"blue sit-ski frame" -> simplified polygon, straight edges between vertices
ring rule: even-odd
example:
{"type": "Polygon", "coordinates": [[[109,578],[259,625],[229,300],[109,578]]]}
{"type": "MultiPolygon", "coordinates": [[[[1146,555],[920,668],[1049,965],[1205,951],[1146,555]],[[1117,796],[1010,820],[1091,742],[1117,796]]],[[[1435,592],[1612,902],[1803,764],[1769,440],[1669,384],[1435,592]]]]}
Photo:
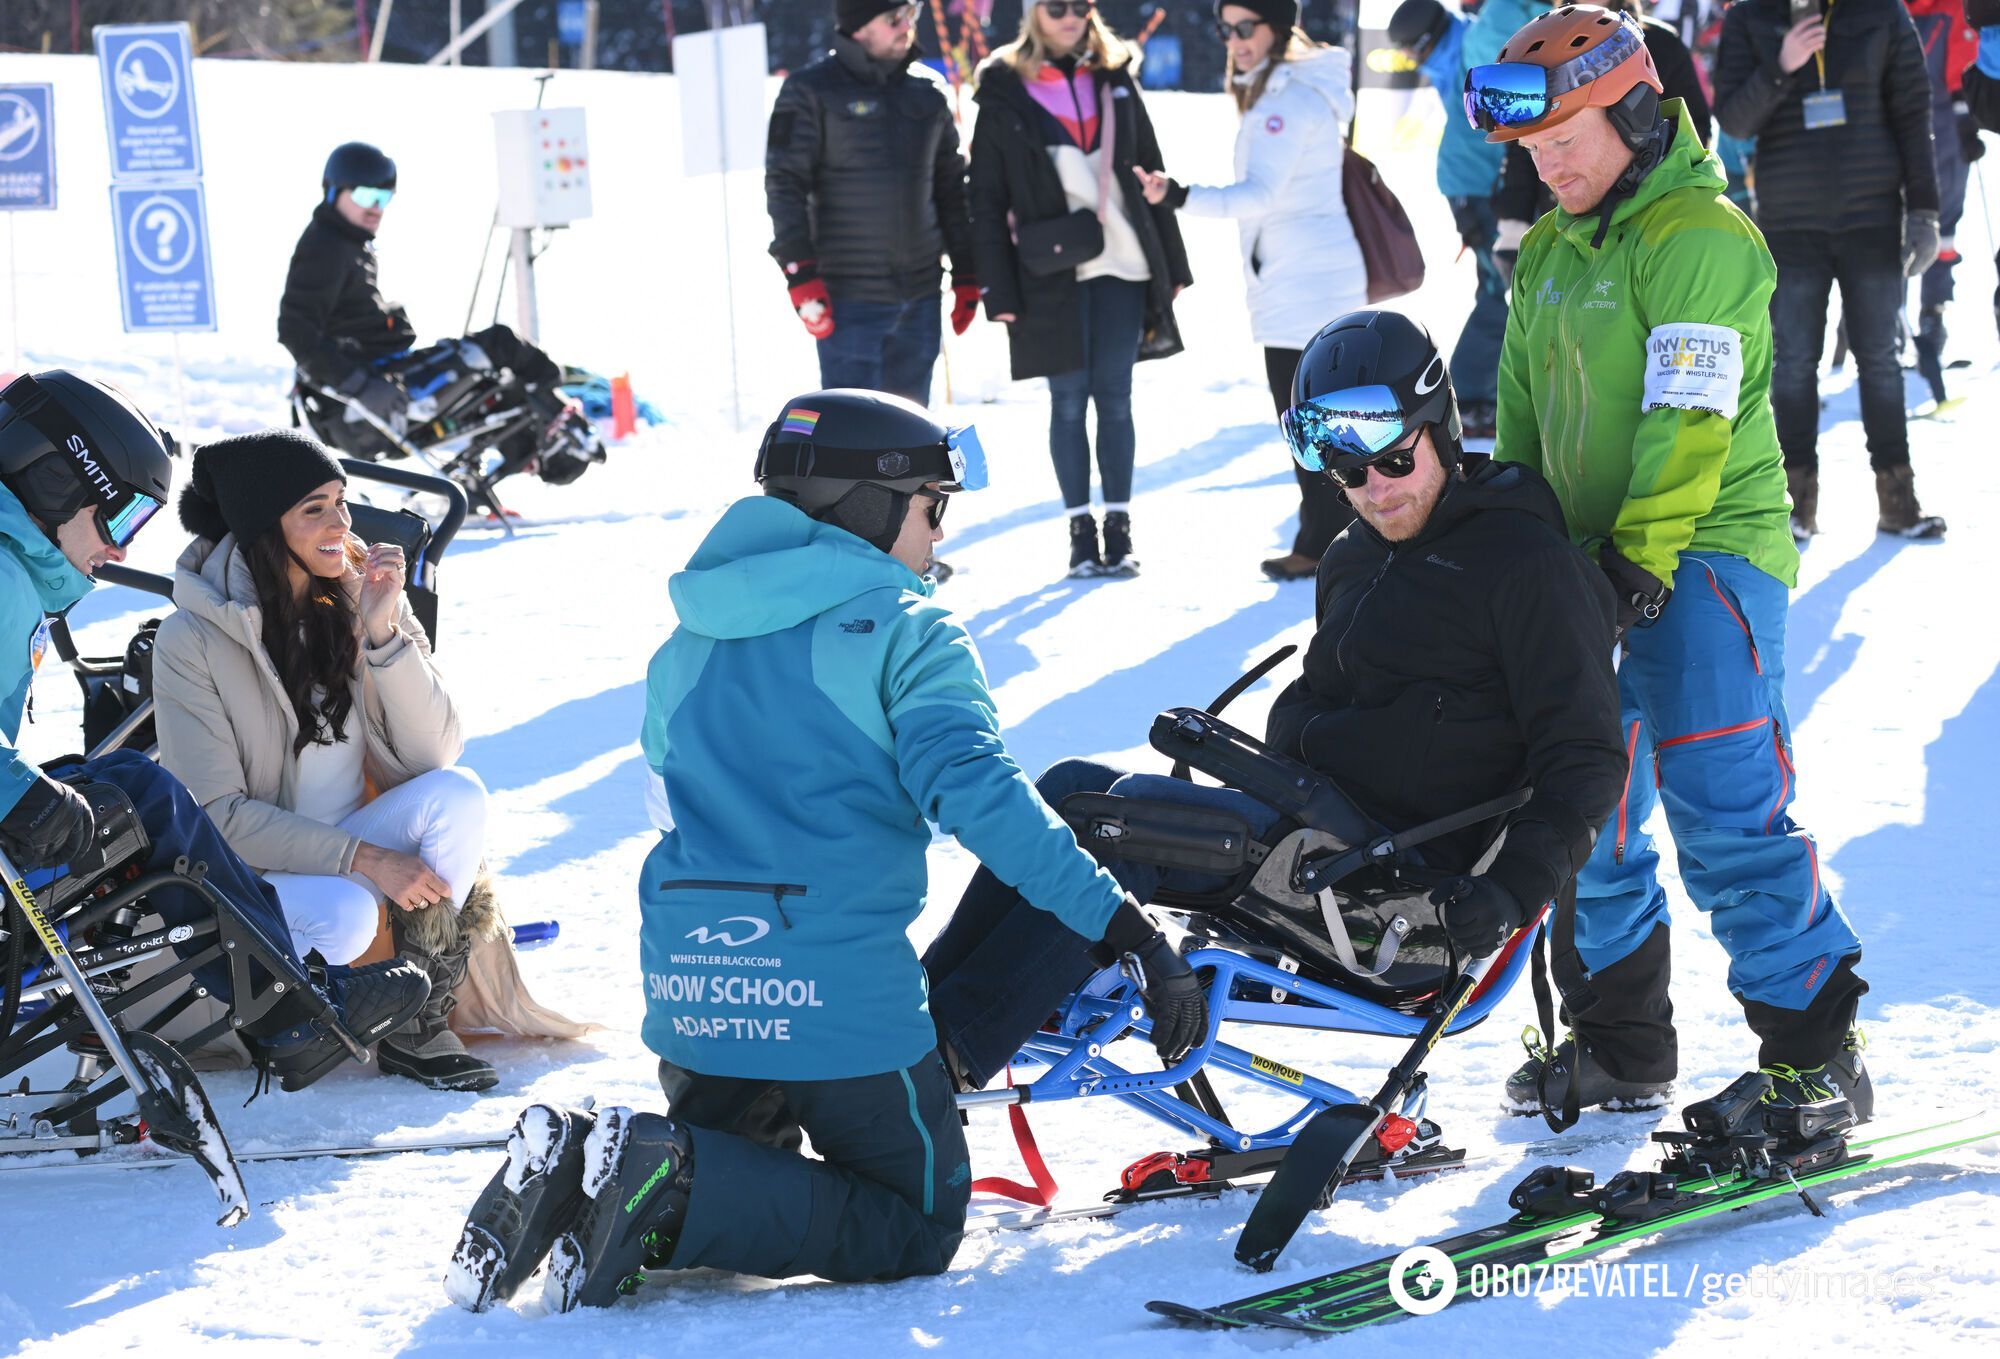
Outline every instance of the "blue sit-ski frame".
{"type": "MultiPolygon", "coordinates": [[[[962,1106],[990,1103],[1037,1103],[1109,1095],[1170,1125],[1237,1152],[1285,1147],[1312,1116],[1330,1105],[1363,1102],[1362,1095],[1219,1040],[1221,1024],[1231,1022],[1412,1038],[1422,1029],[1427,1017],[1383,1006],[1228,949],[1210,947],[1185,955],[1191,969],[1213,974],[1208,987],[1209,1023],[1202,1042],[1168,1070],[1130,1072],[1104,1055],[1110,1043],[1124,1036],[1149,1037],[1151,1025],[1131,983],[1115,966],[1102,969],[1068,1001],[1055,1028],[1037,1033],[1018,1052],[1015,1062],[1045,1067],[1031,1083],[959,1098],[962,1106]],[[1278,1092],[1303,1096],[1303,1104],[1285,1120],[1259,1133],[1240,1130],[1174,1093],[1174,1088],[1206,1070],[1227,1073],[1278,1092]],[[1238,998],[1238,983],[1285,992],[1284,1003],[1238,998]]],[[[1507,994],[1532,957],[1533,921],[1510,944],[1480,990],[1446,1032],[1458,1033],[1481,1022],[1507,994]]],[[[1415,1121],[1423,1115],[1424,1092],[1420,1084],[1398,1112],[1415,1121]]]]}

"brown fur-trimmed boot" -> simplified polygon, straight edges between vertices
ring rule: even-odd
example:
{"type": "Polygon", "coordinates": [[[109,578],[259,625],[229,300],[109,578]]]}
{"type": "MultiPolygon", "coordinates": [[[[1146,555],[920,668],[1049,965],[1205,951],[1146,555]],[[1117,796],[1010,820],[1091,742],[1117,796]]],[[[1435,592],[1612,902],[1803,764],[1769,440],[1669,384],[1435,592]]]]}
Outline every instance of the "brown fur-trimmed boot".
{"type": "Polygon", "coordinates": [[[491,882],[483,873],[469,893],[462,912],[445,901],[412,912],[392,908],[392,930],[399,954],[424,970],[431,982],[430,997],[412,1021],[385,1037],[377,1049],[377,1063],[384,1072],[410,1078],[436,1090],[475,1091],[491,1088],[499,1081],[493,1065],[469,1052],[447,1022],[459,988],[466,978],[474,936],[481,920],[493,913],[491,882]]]}

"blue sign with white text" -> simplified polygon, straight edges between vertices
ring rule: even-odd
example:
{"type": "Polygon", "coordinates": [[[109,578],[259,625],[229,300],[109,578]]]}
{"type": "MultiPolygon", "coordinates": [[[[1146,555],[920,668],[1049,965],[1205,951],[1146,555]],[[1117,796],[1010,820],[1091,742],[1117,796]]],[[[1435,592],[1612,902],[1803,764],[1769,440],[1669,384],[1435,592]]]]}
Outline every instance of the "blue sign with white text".
{"type": "Polygon", "coordinates": [[[100,25],[93,29],[103,88],[114,180],[142,177],[199,178],[203,172],[191,76],[192,43],[186,23],[144,25],[100,25]]]}
{"type": "Polygon", "coordinates": [[[128,332],[171,331],[214,331],[217,327],[204,195],[201,184],[128,184],[111,186],[112,216],[116,239],[124,329],[128,332]]]}
{"type": "Polygon", "coordinates": [[[0,211],[56,208],[56,183],[52,84],[16,84],[0,86],[0,211]]]}

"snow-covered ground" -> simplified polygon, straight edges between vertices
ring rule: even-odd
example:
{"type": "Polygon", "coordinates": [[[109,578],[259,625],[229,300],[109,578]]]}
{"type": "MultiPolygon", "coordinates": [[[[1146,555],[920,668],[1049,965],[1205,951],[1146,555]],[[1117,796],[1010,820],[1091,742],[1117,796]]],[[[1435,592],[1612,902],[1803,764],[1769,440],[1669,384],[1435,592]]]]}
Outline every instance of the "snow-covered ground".
{"type": "MultiPolygon", "coordinates": [[[[522,957],[542,999],[609,1028],[576,1045],[488,1045],[502,1084],[481,1097],[434,1093],[357,1068],[241,1109],[247,1073],[206,1080],[238,1149],[501,1131],[531,1098],[661,1105],[639,1023],[634,875],[646,847],[636,742],[645,660],[672,626],[664,583],[728,501],[747,492],[756,434],[782,399],[815,385],[814,359],[769,263],[756,175],[740,176],[730,200],[744,431],[733,430],[720,187],[680,178],[675,87],[667,78],[560,75],[548,102],[588,107],[598,214],[560,238],[541,264],[543,337],[558,357],[633,378],[668,415],[571,488],[509,487],[530,522],[513,541],[470,530],[445,560],[441,651],[470,726],[466,759],[494,790],[491,852],[513,920],[560,919],[561,938],[522,957]]],[[[448,1305],[438,1283],[466,1205],[497,1164],[491,1153],[247,1165],[255,1216],[224,1233],[193,1170],[0,1169],[0,1342],[37,1356],[215,1345],[249,1353],[811,1353],[1236,1354],[1311,1342],[1176,1332],[1142,1312],[1148,1297],[1218,1302],[1253,1286],[1229,1256],[1244,1202],[1160,1204],[1105,1222],[969,1238],[945,1277],[867,1288],[696,1275],[656,1285],[611,1312],[549,1318],[532,1299],[475,1318],[448,1305]]],[[[1883,1113],[1980,1106],[2000,1080],[1992,768],[2000,749],[2000,645],[1989,596],[2000,571],[2000,493],[1987,462],[2000,409],[1990,314],[1993,196],[1967,212],[1952,347],[1965,404],[1911,428],[1920,490],[1953,527],[1943,546],[1878,539],[1851,373],[1828,378],[1820,539],[1809,549],[1792,613],[1789,694],[1803,784],[1795,814],[1818,835],[1827,871],[1866,944],[1868,1052],[1883,1113]]],[[[1243,315],[1233,227],[1187,221],[1198,285],[1181,300],[1188,353],[1138,370],[1137,580],[1073,583],[1046,450],[1042,384],[1009,384],[998,333],[984,325],[949,349],[955,420],[976,420],[997,471],[993,489],[955,504],[943,553],[961,570],[943,593],[979,640],[1016,756],[1031,770],[1079,752],[1154,767],[1144,732],[1159,707],[1207,700],[1252,661],[1310,633],[1310,587],[1267,582],[1254,564],[1289,544],[1296,494],[1243,315]]],[[[326,149],[352,136],[381,142],[402,164],[401,190],[382,235],[383,281],[430,335],[459,330],[493,196],[488,110],[533,102],[527,73],[204,62],[197,67],[223,329],[181,340],[186,392],[176,391],[169,340],[119,333],[95,66],[84,59],[1,57],[0,81],[56,81],[64,208],[13,217],[25,366],[73,365],[125,383],[186,438],[283,423],[286,362],[273,337],[277,294],[326,149]]],[[[1990,1351],[2000,1319],[2000,1153],[1970,1150],[1836,1194],[1826,1220],[1793,1211],[1682,1234],[1645,1257],[1686,1272],[1812,1271],[1819,1300],[1651,1298],[1487,1302],[1382,1333],[1387,1342],[1515,1356],[1556,1349],[1615,1356],[1751,1345],[1874,1354],[1990,1351]]],[[[1534,1010],[1525,985],[1484,1025],[1433,1056],[1433,1112],[1456,1143],[1514,1151],[1435,1181],[1348,1191],[1289,1250],[1274,1279],[1296,1278],[1499,1216],[1541,1125],[1500,1115],[1495,1096],[1534,1010]]],[[[1755,1059],[1703,919],[1677,894],[1676,994],[1687,1092],[1715,1090],[1755,1059]]],[[[1137,1114],[1094,1100],[1036,1108],[1035,1123],[1070,1204],[1091,1202],[1138,1156],[1182,1140],[1137,1114]]],[[[1421,224],[1434,272],[1410,308],[1449,338],[1472,288],[1416,137],[1385,138],[1383,165],[1421,224]]],[[[1217,95],[1151,99],[1171,169],[1199,182],[1225,174],[1234,116],[1217,95]]],[[[1395,1044],[1281,1032],[1250,1040],[1275,1059],[1372,1091],[1395,1044]]],[[[104,588],[75,611],[86,652],[118,651],[157,600],[104,588]]],[[[76,745],[76,693],[51,670],[23,745],[43,757],[76,745]]],[[[920,941],[939,927],[973,866],[953,844],[937,843],[920,941]]],[[[1629,1139],[1576,1157],[1601,1174],[1642,1163],[1650,1118],[1590,1116],[1629,1139]]],[[[1005,1119],[990,1113],[971,1125],[976,1173],[1020,1176],[1005,1119]]],[[[143,538],[136,564],[165,570],[185,540],[164,520],[143,538]]],[[[1273,681],[1239,699],[1231,718],[1257,730],[1273,681]]]]}

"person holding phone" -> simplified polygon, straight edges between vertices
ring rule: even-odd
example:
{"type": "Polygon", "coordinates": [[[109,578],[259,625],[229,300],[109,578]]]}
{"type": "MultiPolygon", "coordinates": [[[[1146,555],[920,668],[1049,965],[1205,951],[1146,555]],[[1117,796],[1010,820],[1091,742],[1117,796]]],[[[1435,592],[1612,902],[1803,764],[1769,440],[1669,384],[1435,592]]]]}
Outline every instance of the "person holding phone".
{"type": "Polygon", "coordinates": [[[1917,497],[1906,422],[1898,329],[1908,278],[1923,273],[1938,255],[1941,199],[1933,143],[1930,85],[1921,42],[1902,0],[1844,0],[1822,11],[1817,0],[1741,0],[1725,17],[1714,74],[1717,120],[1733,136],[1757,139],[1757,218],[1779,271],[1771,308],[1774,344],[1771,396],[1792,505],[1791,532],[1803,543],[1817,532],[1819,398],[1818,375],[1832,290],[1838,285],[1848,341],[1856,360],[1862,419],[1877,493],[1879,531],[1910,539],[1941,539],[1947,527],[1942,517],[1924,513],[1917,497]]]}

